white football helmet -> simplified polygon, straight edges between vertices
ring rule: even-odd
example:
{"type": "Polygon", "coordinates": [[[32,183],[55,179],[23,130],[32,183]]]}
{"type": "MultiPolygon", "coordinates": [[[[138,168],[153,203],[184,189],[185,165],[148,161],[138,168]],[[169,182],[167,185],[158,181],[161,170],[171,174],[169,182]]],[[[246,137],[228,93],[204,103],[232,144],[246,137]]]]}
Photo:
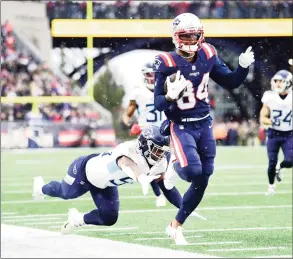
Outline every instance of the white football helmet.
{"type": "Polygon", "coordinates": [[[271,82],[271,88],[272,90],[278,92],[276,93],[289,92],[292,88],[293,82],[292,75],[293,74],[286,70],[280,70],[272,77],[271,82]],[[281,82],[281,87],[277,87],[276,84],[279,79],[281,82]]]}
{"type": "Polygon", "coordinates": [[[153,65],[152,63],[148,63],[144,65],[142,69],[143,78],[145,86],[151,91],[154,91],[155,76],[154,73],[153,65]]]}
{"type": "Polygon", "coordinates": [[[201,47],[204,40],[204,33],[203,26],[199,18],[195,15],[191,13],[184,13],[177,16],[173,21],[173,33],[172,38],[176,48],[184,52],[189,53],[194,53],[198,51],[201,47]]]}

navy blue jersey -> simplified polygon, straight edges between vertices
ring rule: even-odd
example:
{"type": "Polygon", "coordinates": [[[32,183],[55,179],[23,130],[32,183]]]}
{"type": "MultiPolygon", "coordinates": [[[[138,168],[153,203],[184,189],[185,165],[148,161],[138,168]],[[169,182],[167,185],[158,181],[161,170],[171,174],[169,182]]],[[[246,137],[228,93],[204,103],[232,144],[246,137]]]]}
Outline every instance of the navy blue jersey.
{"type": "Polygon", "coordinates": [[[155,102],[155,107],[160,111],[164,110],[168,119],[174,121],[179,121],[183,118],[201,118],[205,116],[210,112],[210,108],[208,96],[208,84],[209,78],[211,78],[222,87],[230,89],[237,88],[245,79],[250,69],[239,66],[233,73],[218,57],[215,48],[211,45],[207,43],[203,43],[202,48],[198,51],[195,59],[191,62],[186,61],[186,59],[176,53],[175,51],[161,54],[157,56],[154,63],[155,75],[155,86],[154,90],[155,102]],[[173,102],[169,102],[165,99],[164,84],[168,76],[177,72],[179,69],[188,82],[183,97],[173,102]]]}

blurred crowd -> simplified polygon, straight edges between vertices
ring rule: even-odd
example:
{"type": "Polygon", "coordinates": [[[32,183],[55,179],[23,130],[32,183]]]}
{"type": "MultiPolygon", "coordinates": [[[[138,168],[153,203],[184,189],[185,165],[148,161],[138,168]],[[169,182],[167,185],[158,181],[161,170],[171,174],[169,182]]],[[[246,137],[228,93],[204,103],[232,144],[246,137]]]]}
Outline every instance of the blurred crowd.
{"type": "MultiPolygon", "coordinates": [[[[9,22],[7,22],[1,26],[1,97],[34,96],[72,96],[72,86],[70,80],[62,80],[52,72],[46,64],[38,64],[25,50],[20,48],[16,43],[16,38],[13,33],[13,25],[9,22]]],[[[81,111],[78,107],[67,103],[62,103],[60,104],[41,104],[39,107],[40,115],[42,119],[56,122],[67,121],[71,123],[83,122],[89,118],[87,117],[94,116],[91,111],[87,109],[81,111]]],[[[32,104],[1,104],[1,121],[15,121],[30,120],[32,117],[31,108],[32,110],[32,104]]]]}
{"type": "MultiPolygon", "coordinates": [[[[99,19],[105,18],[108,19],[160,19],[173,18],[179,14],[186,12],[194,13],[201,18],[289,18],[293,17],[293,4],[292,0],[274,0],[270,1],[262,0],[242,0],[234,1],[228,0],[206,1],[197,0],[193,1],[150,1],[118,0],[116,1],[97,1],[93,2],[93,17],[99,19]]],[[[86,1],[72,1],[57,0],[47,2],[47,14],[50,21],[56,18],[63,18],[86,19],[86,1]]]]}
{"type": "Polygon", "coordinates": [[[258,124],[259,123],[255,120],[244,121],[238,122],[240,121],[222,122],[214,122],[214,134],[216,139],[219,144],[227,146],[257,146],[265,144],[266,132],[264,128],[258,124]]]}

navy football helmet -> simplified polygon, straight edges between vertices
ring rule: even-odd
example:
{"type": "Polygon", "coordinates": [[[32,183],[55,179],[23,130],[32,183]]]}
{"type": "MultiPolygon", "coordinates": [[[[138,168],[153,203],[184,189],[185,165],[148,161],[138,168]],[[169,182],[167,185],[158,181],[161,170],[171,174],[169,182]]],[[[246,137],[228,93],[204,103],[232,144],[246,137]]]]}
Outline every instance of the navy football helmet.
{"type": "Polygon", "coordinates": [[[143,129],[137,140],[138,142],[138,149],[141,154],[147,161],[150,165],[155,165],[159,163],[167,154],[170,151],[169,146],[169,138],[162,135],[161,135],[159,127],[152,125],[143,129]]]}
{"type": "Polygon", "coordinates": [[[275,74],[271,80],[271,86],[272,90],[277,92],[280,93],[285,92],[289,92],[289,90],[291,90],[293,83],[292,75],[289,71],[285,70],[280,70],[275,74]],[[281,84],[278,88],[277,85],[277,81],[281,81],[281,84]]]}

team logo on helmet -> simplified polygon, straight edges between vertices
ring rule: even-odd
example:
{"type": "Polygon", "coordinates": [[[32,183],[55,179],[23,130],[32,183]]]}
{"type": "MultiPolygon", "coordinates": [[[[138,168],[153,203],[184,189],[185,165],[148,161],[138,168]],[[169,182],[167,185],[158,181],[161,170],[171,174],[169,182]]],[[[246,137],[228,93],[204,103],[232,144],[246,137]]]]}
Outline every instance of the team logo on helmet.
{"type": "Polygon", "coordinates": [[[175,20],[173,22],[173,26],[177,26],[181,21],[177,18],[175,18],[175,20]]]}
{"type": "Polygon", "coordinates": [[[152,128],[147,128],[145,129],[144,129],[142,133],[145,138],[150,138],[152,136],[153,132],[152,133],[152,128]]]}

